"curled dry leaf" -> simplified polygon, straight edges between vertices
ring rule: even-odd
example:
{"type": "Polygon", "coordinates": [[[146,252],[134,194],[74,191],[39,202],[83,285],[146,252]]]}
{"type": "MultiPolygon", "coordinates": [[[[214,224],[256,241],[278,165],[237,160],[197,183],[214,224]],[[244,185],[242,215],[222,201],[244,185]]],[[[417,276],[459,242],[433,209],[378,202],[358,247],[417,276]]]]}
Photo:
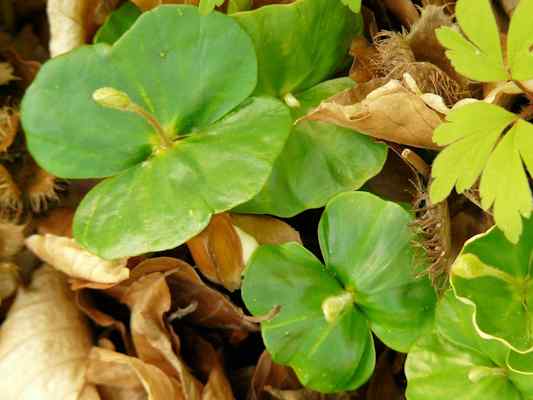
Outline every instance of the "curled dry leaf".
{"type": "Polygon", "coordinates": [[[143,361],[156,366],[167,375],[178,379],[184,399],[191,400],[200,399],[201,385],[189,371],[174,349],[172,339],[163,317],[171,309],[171,298],[164,274],[160,272],[154,272],[142,277],[130,285],[123,295],[121,301],[128,305],[131,310],[130,328],[134,346],[139,358],[143,361]]]}
{"type": "Polygon", "coordinates": [[[219,214],[213,216],[208,226],[199,234],[187,242],[187,245],[197,266],[204,276],[211,281],[222,285],[226,288],[231,291],[238,289],[241,283],[241,276],[244,266],[243,247],[239,236],[232,223],[230,216],[227,213],[219,214]]]}
{"type": "Polygon", "coordinates": [[[0,334],[0,390],[3,400],[55,400],[59,399],[72,400],[99,400],[93,386],[87,384],[85,378],[88,354],[92,345],[90,335],[83,317],[76,307],[64,276],[47,265],[34,272],[32,284],[27,288],[21,287],[2,327],[0,334]]]}
{"type": "Polygon", "coordinates": [[[20,281],[20,277],[18,267],[14,263],[8,262],[0,262],[0,305],[2,301],[12,296],[16,291],[19,285],[20,281]]]}
{"type": "Polygon", "coordinates": [[[13,74],[14,72],[13,66],[10,63],[4,62],[0,62],[0,86],[3,85],[7,84],[12,81],[16,79],[18,78],[13,74]]]}
{"type": "Polygon", "coordinates": [[[88,15],[95,1],[91,0],[48,0],[47,7],[48,20],[50,25],[50,53],[52,57],[65,53],[85,43],[86,42],[89,30],[88,24],[89,20],[88,15]]]}
{"type": "Polygon", "coordinates": [[[36,234],[27,238],[25,242],[27,247],[41,259],[71,277],[82,279],[97,283],[102,283],[106,284],[117,283],[126,280],[129,276],[129,269],[126,267],[127,263],[127,259],[107,260],[101,258],[87,251],[77,244],[73,239],[65,237],[49,234],[41,235],[36,234]]]}
{"type": "Polygon", "coordinates": [[[288,224],[283,221],[273,217],[265,215],[239,214],[231,214],[231,220],[234,225],[254,238],[259,245],[268,244],[281,244],[293,241],[295,242],[302,243],[298,232],[288,224]]]}
{"type": "Polygon", "coordinates": [[[189,400],[182,396],[179,381],[168,376],[156,366],[148,364],[137,358],[124,355],[111,350],[97,347],[93,347],[89,355],[89,363],[87,373],[87,379],[90,383],[116,389],[113,396],[103,400],[133,400],[137,399],[158,400],[189,400]]]}
{"type": "Polygon", "coordinates": [[[254,371],[248,395],[248,400],[267,400],[270,396],[265,392],[265,388],[267,387],[284,390],[295,390],[301,387],[297,378],[293,371],[289,367],[280,365],[273,362],[269,353],[264,350],[258,361],[254,371]]]}
{"type": "Polygon", "coordinates": [[[26,227],[25,225],[18,225],[7,222],[0,222],[0,258],[8,258],[13,256],[19,252],[23,248],[24,244],[24,231],[26,227]]]}
{"type": "Polygon", "coordinates": [[[19,115],[17,111],[10,107],[2,107],[0,110],[0,153],[5,152],[10,147],[13,142],[18,130],[19,124],[19,115]]]}
{"type": "Polygon", "coordinates": [[[359,102],[353,103],[352,89],[340,93],[325,101],[303,119],[318,120],[328,122],[341,126],[349,128],[376,138],[410,146],[432,149],[440,148],[432,139],[433,131],[442,121],[441,116],[426,104],[420,95],[415,94],[399,81],[392,80],[381,87],[372,91],[359,102]]]}

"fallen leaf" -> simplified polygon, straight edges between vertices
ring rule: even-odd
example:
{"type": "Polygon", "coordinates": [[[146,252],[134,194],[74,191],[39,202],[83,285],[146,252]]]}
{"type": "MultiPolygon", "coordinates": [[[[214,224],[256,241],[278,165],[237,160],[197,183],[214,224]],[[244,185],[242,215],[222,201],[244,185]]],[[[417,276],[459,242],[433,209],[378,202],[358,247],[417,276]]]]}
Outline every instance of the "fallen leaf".
{"type": "Polygon", "coordinates": [[[285,390],[295,390],[301,387],[295,374],[289,367],[280,365],[273,362],[269,353],[264,350],[258,361],[252,378],[248,400],[266,400],[271,397],[264,391],[267,386],[273,388],[285,390]]]}
{"type": "Polygon", "coordinates": [[[126,280],[129,276],[129,269],[126,267],[127,263],[127,259],[110,260],[105,260],[85,250],[70,238],[48,234],[43,235],[33,235],[27,238],[25,242],[27,247],[40,258],[47,263],[71,277],[84,279],[92,282],[101,283],[117,283],[126,280]]]}
{"type": "Polygon", "coordinates": [[[154,272],[140,278],[131,284],[123,295],[121,301],[128,305],[131,310],[130,328],[134,346],[139,358],[143,361],[156,366],[167,375],[178,379],[182,387],[184,399],[191,400],[200,399],[201,384],[197,381],[177,354],[173,346],[169,331],[163,319],[164,314],[170,310],[171,304],[171,298],[164,273],[154,272]]]}
{"type": "Polygon", "coordinates": [[[34,272],[32,283],[28,288],[21,287],[4,323],[0,332],[0,391],[3,400],[55,400],[59,399],[72,400],[95,400],[99,398],[92,386],[87,384],[85,378],[88,354],[92,345],[89,331],[83,317],[74,304],[72,293],[69,290],[64,276],[47,265],[34,272]]]}
{"type": "Polygon", "coordinates": [[[75,210],[69,207],[58,207],[50,211],[46,216],[42,217],[37,220],[37,230],[40,235],[50,234],[58,236],[72,237],[72,226],[75,210]]]}
{"type": "Polygon", "coordinates": [[[198,235],[187,241],[187,245],[200,272],[211,281],[222,285],[229,290],[233,291],[239,288],[241,284],[241,276],[245,265],[243,254],[243,249],[240,238],[232,223],[230,216],[226,213],[221,213],[213,216],[207,227],[198,235]]]}
{"type": "Polygon", "coordinates": [[[0,305],[2,301],[12,296],[16,291],[19,285],[20,281],[19,269],[14,263],[8,262],[0,262],[0,305]]]}
{"type": "Polygon", "coordinates": [[[19,252],[23,248],[24,244],[24,231],[27,225],[19,225],[7,222],[0,222],[0,258],[8,258],[13,256],[19,252]]]}
{"type": "Polygon", "coordinates": [[[148,364],[137,358],[118,353],[111,350],[97,347],[93,347],[89,354],[89,363],[87,373],[87,379],[90,383],[94,384],[123,390],[120,397],[115,397],[111,400],[132,400],[136,398],[151,400],[189,400],[182,396],[180,385],[178,381],[168,376],[156,366],[148,364]],[[134,397],[126,397],[124,396],[133,394],[134,397]],[[144,397],[140,396],[143,391],[144,397]]]}
{"type": "Polygon", "coordinates": [[[288,224],[281,220],[267,215],[237,214],[230,214],[232,224],[253,237],[259,245],[268,244],[281,244],[293,241],[295,242],[302,243],[298,232],[288,224]]]}
{"type": "Polygon", "coordinates": [[[10,63],[4,62],[0,62],[0,86],[5,85],[12,81],[18,79],[16,78],[18,77],[14,76],[14,71],[13,67],[10,63]]]}
{"type": "Polygon", "coordinates": [[[354,104],[352,100],[351,89],[340,93],[327,100],[303,119],[318,120],[328,122],[355,130],[378,139],[386,140],[400,144],[429,149],[439,149],[439,146],[432,141],[433,130],[442,122],[441,116],[427,105],[421,97],[408,89],[405,84],[397,80],[392,80],[371,92],[361,101],[354,104]]]}
{"type": "Polygon", "coordinates": [[[67,52],[86,43],[89,30],[88,23],[88,15],[91,9],[95,4],[95,0],[79,0],[75,1],[69,0],[48,0],[47,7],[47,11],[50,28],[50,42],[49,44],[51,56],[54,57],[67,52]]]}

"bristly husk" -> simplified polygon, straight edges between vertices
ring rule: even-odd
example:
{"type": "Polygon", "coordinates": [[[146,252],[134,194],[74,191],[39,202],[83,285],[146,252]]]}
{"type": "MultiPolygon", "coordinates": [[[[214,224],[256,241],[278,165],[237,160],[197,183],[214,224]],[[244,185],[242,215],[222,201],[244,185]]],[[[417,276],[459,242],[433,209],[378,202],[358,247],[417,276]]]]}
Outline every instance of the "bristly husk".
{"type": "Polygon", "coordinates": [[[448,286],[448,282],[449,270],[452,262],[451,223],[447,201],[443,201],[437,204],[432,204],[430,201],[427,186],[423,179],[418,176],[414,183],[415,189],[413,201],[413,206],[416,218],[413,225],[418,234],[419,239],[415,241],[414,245],[423,248],[427,257],[429,264],[425,272],[429,277],[434,288],[441,294],[448,286]]]}
{"type": "Polygon", "coordinates": [[[0,164],[0,220],[11,221],[16,221],[21,215],[23,206],[20,189],[18,188],[9,172],[4,166],[0,164]]]}
{"type": "Polygon", "coordinates": [[[27,181],[24,187],[24,193],[27,198],[32,211],[38,213],[45,211],[48,207],[50,201],[59,201],[58,191],[61,190],[61,186],[57,181],[56,177],[47,172],[36,165],[34,165],[34,172],[27,181]]]}
{"type": "Polygon", "coordinates": [[[11,107],[2,107],[0,110],[0,153],[7,151],[13,142],[17,133],[19,125],[19,117],[17,111],[11,107]]]}

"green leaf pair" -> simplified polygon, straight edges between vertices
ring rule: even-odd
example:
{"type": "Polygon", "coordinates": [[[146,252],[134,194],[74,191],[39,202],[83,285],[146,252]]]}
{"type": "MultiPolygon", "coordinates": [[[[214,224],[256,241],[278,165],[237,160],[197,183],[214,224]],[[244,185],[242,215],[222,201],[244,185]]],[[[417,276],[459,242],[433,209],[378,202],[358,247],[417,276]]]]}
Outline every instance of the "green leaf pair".
{"type": "Polygon", "coordinates": [[[289,110],[277,99],[262,97],[248,98],[257,85],[257,62],[253,44],[249,37],[235,21],[219,12],[200,17],[196,6],[163,6],[144,14],[112,47],[103,43],[80,48],[45,64],[24,98],[22,106],[22,120],[30,150],[38,163],[57,176],[65,178],[109,177],[94,188],[82,201],[75,216],[74,233],[76,240],[91,251],[105,258],[115,258],[175,247],[201,231],[207,224],[212,214],[230,209],[254,196],[263,186],[271,171],[273,162],[281,151],[291,127],[289,110]],[[122,111],[102,107],[92,99],[96,90],[110,86],[131,99],[131,103],[122,111]],[[157,134],[150,117],[163,133],[157,134]],[[129,109],[139,110],[147,119],[129,109]],[[172,142],[172,146],[164,146],[167,140],[172,142]]]}
{"type": "MultiPolygon", "coordinates": [[[[493,207],[496,224],[504,231],[507,238],[516,244],[522,231],[522,217],[529,218],[533,207],[531,192],[524,164],[531,174],[533,170],[533,125],[498,106],[480,102],[462,106],[449,112],[444,123],[434,131],[434,142],[446,147],[437,157],[433,164],[432,175],[434,179],[430,191],[431,200],[435,203],[445,200],[454,186],[459,194],[472,187],[481,175],[480,194],[483,209],[487,210],[493,207]]],[[[466,37],[448,26],[437,29],[437,37],[448,50],[446,54],[457,71],[468,78],[486,82],[513,80],[517,82],[533,78],[533,54],[530,49],[533,44],[533,25],[529,22],[533,11],[533,0],[522,0],[514,11],[507,36],[506,64],[503,55],[498,28],[489,0],[458,0],[456,7],[457,20],[466,37]]]]}
{"type": "Polygon", "coordinates": [[[299,244],[294,243],[278,246],[262,246],[257,249],[246,267],[242,293],[247,308],[255,315],[264,315],[279,305],[280,311],[273,319],[262,323],[262,334],[266,347],[276,362],[291,366],[305,386],[324,392],[332,392],[355,389],[364,383],[373,372],[375,359],[372,331],[388,346],[399,351],[407,351],[411,345],[432,323],[435,294],[426,278],[416,278],[416,266],[424,262],[415,256],[411,244],[413,237],[409,225],[412,219],[409,213],[400,206],[364,192],[352,192],[338,195],[328,203],[319,225],[319,239],[325,265],[299,244]]]}
{"type": "Polygon", "coordinates": [[[452,267],[450,279],[452,287],[446,294],[437,307],[435,331],[421,339],[409,353],[405,371],[409,382],[407,394],[409,400],[435,399],[484,400],[533,399],[533,311],[529,309],[533,299],[533,284],[531,278],[533,263],[533,220],[526,220],[522,237],[517,244],[510,243],[496,226],[487,232],[468,241],[452,267]]]}

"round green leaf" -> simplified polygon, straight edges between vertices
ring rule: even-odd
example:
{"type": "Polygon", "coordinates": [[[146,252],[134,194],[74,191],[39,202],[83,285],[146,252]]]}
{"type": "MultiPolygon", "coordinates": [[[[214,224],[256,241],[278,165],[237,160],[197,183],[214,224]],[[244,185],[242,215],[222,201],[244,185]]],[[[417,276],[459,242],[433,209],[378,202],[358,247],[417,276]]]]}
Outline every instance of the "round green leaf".
{"type": "Polygon", "coordinates": [[[112,46],[100,44],[80,48],[46,63],[25,95],[22,105],[22,122],[26,133],[29,150],[40,165],[55,175],[64,178],[82,178],[110,176],[146,160],[158,139],[152,127],[137,114],[104,108],[91,99],[94,91],[103,87],[112,87],[126,93],[133,100],[156,118],[170,137],[190,133],[219,119],[243,101],[255,88],[257,77],[257,66],[253,45],[249,37],[238,24],[229,17],[216,12],[201,17],[196,7],[167,5],[143,14],[132,27],[112,46]]]}
{"type": "Polygon", "coordinates": [[[530,306],[533,302],[533,283],[531,279],[533,260],[533,220],[524,220],[524,230],[517,244],[510,243],[496,226],[484,234],[479,235],[468,241],[451,269],[451,283],[456,295],[463,301],[475,306],[475,321],[476,327],[481,335],[499,340],[518,352],[533,351],[533,311],[530,306]]]}
{"type": "Polygon", "coordinates": [[[275,4],[248,11],[238,13],[231,15],[250,35],[254,43],[259,63],[257,94],[267,94],[282,97],[289,92],[298,92],[311,87],[329,77],[341,67],[346,58],[352,39],[362,28],[362,18],[354,13],[339,0],[297,0],[289,4],[275,4]]]}
{"type": "Polygon", "coordinates": [[[410,226],[412,218],[408,212],[397,204],[383,200],[371,194],[363,192],[353,192],[338,195],[329,202],[321,219],[319,227],[320,244],[326,265],[334,271],[335,275],[347,288],[355,293],[355,302],[363,311],[370,321],[373,332],[388,346],[399,351],[407,351],[414,342],[428,327],[432,323],[436,296],[427,277],[417,277],[417,267],[423,267],[425,261],[422,256],[414,253],[411,243],[414,238],[410,226]]]}
{"type": "Polygon", "coordinates": [[[242,295],[248,309],[255,315],[265,315],[277,306],[281,306],[280,312],[272,319],[261,323],[264,342],[274,361],[292,366],[303,385],[322,392],[332,392],[354,389],[364,383],[372,373],[375,361],[375,353],[372,337],[365,316],[351,303],[347,304],[333,321],[327,321],[322,307],[326,300],[346,293],[342,287],[322,264],[312,254],[296,243],[290,243],[279,246],[262,246],[255,252],[247,266],[242,289],[242,295]]]}
{"type": "Polygon", "coordinates": [[[133,3],[128,1],[111,13],[104,23],[99,29],[95,35],[93,41],[95,43],[106,43],[111,45],[117,41],[134,23],[140,16],[143,12],[133,3]]]}
{"type": "MultiPolygon", "coordinates": [[[[309,121],[301,121],[294,126],[282,152],[276,161],[271,175],[260,193],[249,202],[238,207],[237,211],[252,213],[265,213],[285,217],[293,216],[307,209],[322,207],[333,196],[342,192],[360,188],[366,181],[377,174],[383,166],[386,158],[387,146],[381,143],[377,143],[371,138],[348,129],[321,122],[309,121]]],[[[340,78],[319,84],[308,90],[294,96],[300,105],[291,109],[293,118],[297,120],[319,105],[321,101],[354,85],[353,80],[346,78],[340,78]]]]}
{"type": "Polygon", "coordinates": [[[173,147],[162,152],[144,162],[100,183],[82,201],[76,213],[74,224],[74,234],[77,241],[93,252],[105,258],[115,258],[171,248],[184,242],[199,232],[207,225],[212,214],[227,210],[252,197],[262,187],[270,172],[274,161],[285,141],[290,127],[290,116],[286,107],[277,100],[269,98],[253,98],[238,110],[216,123],[174,143],[173,147]]]}

